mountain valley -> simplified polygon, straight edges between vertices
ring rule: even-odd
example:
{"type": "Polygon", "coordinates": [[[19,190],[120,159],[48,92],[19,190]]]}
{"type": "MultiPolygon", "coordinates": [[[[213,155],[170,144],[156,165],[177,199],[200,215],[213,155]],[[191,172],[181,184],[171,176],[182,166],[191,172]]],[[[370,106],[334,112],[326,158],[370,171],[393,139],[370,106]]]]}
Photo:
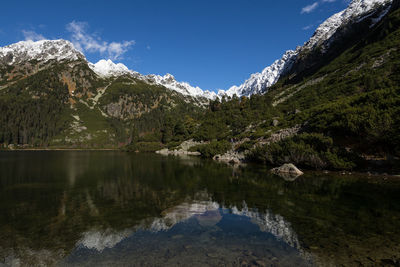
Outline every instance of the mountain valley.
{"type": "Polygon", "coordinates": [[[125,65],[107,60],[91,63],[67,40],[22,41],[0,49],[0,143],[3,149],[23,148],[28,149],[119,149],[148,152],[163,149],[175,150],[184,141],[191,140],[204,142],[187,149],[207,157],[229,161],[255,161],[270,165],[278,165],[289,161],[304,168],[344,170],[364,169],[376,162],[387,168],[396,168],[400,155],[400,19],[399,0],[353,0],[347,9],[331,17],[321,24],[309,41],[296,49],[288,51],[279,59],[259,73],[254,74],[242,84],[217,93],[200,89],[185,82],[177,82],[173,75],[144,75],[128,69],[125,65]]]}

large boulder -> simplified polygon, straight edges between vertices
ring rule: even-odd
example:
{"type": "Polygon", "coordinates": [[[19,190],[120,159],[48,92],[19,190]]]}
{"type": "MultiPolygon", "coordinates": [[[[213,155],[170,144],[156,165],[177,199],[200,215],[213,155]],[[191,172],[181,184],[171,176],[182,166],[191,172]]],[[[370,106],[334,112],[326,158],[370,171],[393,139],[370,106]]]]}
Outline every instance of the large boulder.
{"type": "Polygon", "coordinates": [[[294,164],[288,163],[290,164],[283,164],[282,166],[275,168],[271,169],[271,172],[278,175],[282,177],[286,180],[291,181],[295,180],[295,179],[304,173],[297,168],[294,164]]]}

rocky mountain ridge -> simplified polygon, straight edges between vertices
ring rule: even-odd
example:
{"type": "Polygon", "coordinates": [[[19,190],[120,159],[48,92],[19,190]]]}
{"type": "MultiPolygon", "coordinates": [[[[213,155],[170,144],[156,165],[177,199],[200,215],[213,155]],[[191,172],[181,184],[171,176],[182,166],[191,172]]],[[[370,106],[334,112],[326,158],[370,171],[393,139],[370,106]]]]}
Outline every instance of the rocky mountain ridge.
{"type": "MultiPolygon", "coordinates": [[[[343,34],[334,35],[343,28],[351,26],[353,24],[359,23],[368,18],[371,19],[369,27],[371,27],[381,20],[387,13],[390,9],[392,0],[353,0],[346,9],[333,15],[323,22],[316,30],[312,37],[302,46],[297,47],[295,50],[289,50],[285,52],[281,59],[276,60],[273,64],[267,67],[260,73],[252,74],[249,79],[239,86],[233,86],[225,92],[226,95],[231,96],[235,94],[239,96],[249,96],[253,94],[265,93],[267,89],[278,81],[280,77],[287,75],[294,75],[298,72],[303,71],[308,68],[304,62],[308,55],[315,51],[321,51],[323,55],[328,51],[332,43],[339,39],[343,38],[343,34]]],[[[311,61],[317,61],[319,57],[313,57],[311,61]]],[[[224,95],[224,91],[219,94],[224,95]]]]}
{"type": "MultiPolygon", "coordinates": [[[[187,83],[183,82],[177,82],[172,75],[168,74],[164,76],[156,75],[141,75],[142,78],[164,86],[183,94],[197,97],[199,96],[211,99],[220,98],[224,96],[232,97],[233,95],[249,97],[254,94],[260,94],[264,93],[273,85],[278,81],[281,76],[296,74],[300,68],[302,72],[307,67],[303,67],[304,61],[313,50],[320,50],[323,54],[328,51],[332,43],[343,36],[334,36],[344,27],[353,24],[359,23],[368,18],[371,19],[369,27],[375,26],[390,9],[392,0],[353,0],[346,9],[333,15],[323,22],[316,30],[310,39],[301,46],[299,46],[294,50],[289,50],[284,53],[282,57],[267,67],[262,72],[252,74],[249,79],[239,86],[233,86],[226,90],[220,90],[216,93],[208,91],[204,91],[198,87],[194,87],[187,83]]],[[[123,66],[123,72],[135,73],[123,66]]]]}
{"type": "Polygon", "coordinates": [[[178,82],[173,75],[167,73],[163,76],[154,74],[144,75],[130,69],[121,63],[115,63],[110,60],[101,60],[94,64],[87,61],[84,55],[76,49],[71,42],[64,40],[23,41],[0,48],[0,65],[15,65],[34,60],[41,61],[57,60],[58,62],[67,60],[71,61],[82,60],[86,61],[89,67],[101,78],[118,77],[128,75],[150,84],[160,85],[186,96],[209,99],[213,100],[225,96],[231,97],[235,95],[248,97],[254,94],[263,94],[283,76],[294,76],[316,65],[320,57],[328,53],[331,46],[337,39],[343,38],[342,29],[361,22],[369,18],[368,24],[370,28],[379,21],[390,10],[392,0],[353,0],[345,10],[333,15],[321,24],[309,40],[294,50],[289,50],[279,59],[259,73],[252,74],[249,79],[239,86],[233,86],[227,90],[221,90],[217,93],[193,86],[186,82],[178,82]]]}
{"type": "Polygon", "coordinates": [[[34,42],[29,40],[27,41],[22,41],[4,47],[0,47],[0,64],[14,65],[26,62],[33,60],[41,61],[58,60],[56,61],[70,60],[72,61],[80,59],[85,59],[85,56],[75,48],[71,42],[61,39],[57,40],[42,40],[34,42]]]}
{"type": "Polygon", "coordinates": [[[150,84],[161,85],[173,91],[175,91],[185,96],[197,97],[209,99],[214,99],[218,96],[214,92],[204,91],[198,87],[194,87],[185,82],[178,82],[171,73],[163,76],[151,74],[149,75],[143,75],[135,71],[129,69],[123,63],[115,63],[109,59],[107,60],[103,59],[95,63],[88,62],[84,54],[77,50],[72,43],[66,40],[60,39],[59,40],[23,41],[0,48],[0,65],[6,66],[12,66],[21,65],[33,61],[37,61],[43,63],[53,60],[58,62],[82,60],[87,63],[90,69],[92,70],[101,78],[120,77],[118,76],[128,75],[146,82],[150,84]]]}

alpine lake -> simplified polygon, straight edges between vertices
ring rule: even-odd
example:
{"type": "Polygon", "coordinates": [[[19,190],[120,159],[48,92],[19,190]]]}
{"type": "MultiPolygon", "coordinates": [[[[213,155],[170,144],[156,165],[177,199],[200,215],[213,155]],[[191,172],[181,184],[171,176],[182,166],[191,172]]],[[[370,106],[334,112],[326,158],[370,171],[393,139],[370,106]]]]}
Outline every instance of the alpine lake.
{"type": "Polygon", "coordinates": [[[268,168],[261,165],[232,166],[194,157],[179,157],[109,151],[2,151],[0,155],[0,266],[400,266],[400,177],[369,176],[365,174],[350,174],[310,172],[292,179],[271,174],[268,168]]]}

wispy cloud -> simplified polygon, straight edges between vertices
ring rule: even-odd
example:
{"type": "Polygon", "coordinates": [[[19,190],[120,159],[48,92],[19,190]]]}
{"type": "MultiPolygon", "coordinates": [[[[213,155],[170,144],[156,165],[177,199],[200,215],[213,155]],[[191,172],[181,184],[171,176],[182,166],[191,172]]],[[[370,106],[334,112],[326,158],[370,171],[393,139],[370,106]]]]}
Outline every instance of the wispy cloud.
{"type": "MultiPolygon", "coordinates": [[[[306,6],[302,8],[301,13],[302,14],[306,13],[310,13],[314,11],[320,4],[328,3],[332,3],[338,1],[336,0],[319,0],[321,1],[317,1],[312,4],[306,6]]],[[[351,1],[349,0],[344,0],[347,1],[351,1]]]]}
{"type": "Polygon", "coordinates": [[[305,26],[301,29],[304,30],[308,30],[312,29],[314,25],[312,24],[305,26]]]}
{"type": "Polygon", "coordinates": [[[302,14],[306,13],[310,13],[314,11],[318,6],[320,4],[317,2],[313,2],[315,3],[306,6],[302,8],[301,13],[302,14]]]}
{"type": "Polygon", "coordinates": [[[73,21],[68,24],[66,28],[71,34],[71,40],[74,44],[77,49],[83,52],[97,52],[101,54],[106,55],[113,60],[122,58],[122,55],[128,51],[135,43],[135,41],[109,42],[103,40],[98,36],[87,31],[89,27],[88,23],[76,21],[73,21]]]}
{"type": "Polygon", "coordinates": [[[41,40],[46,39],[43,35],[35,32],[31,30],[22,30],[22,34],[24,35],[25,40],[37,41],[41,40]]]}

